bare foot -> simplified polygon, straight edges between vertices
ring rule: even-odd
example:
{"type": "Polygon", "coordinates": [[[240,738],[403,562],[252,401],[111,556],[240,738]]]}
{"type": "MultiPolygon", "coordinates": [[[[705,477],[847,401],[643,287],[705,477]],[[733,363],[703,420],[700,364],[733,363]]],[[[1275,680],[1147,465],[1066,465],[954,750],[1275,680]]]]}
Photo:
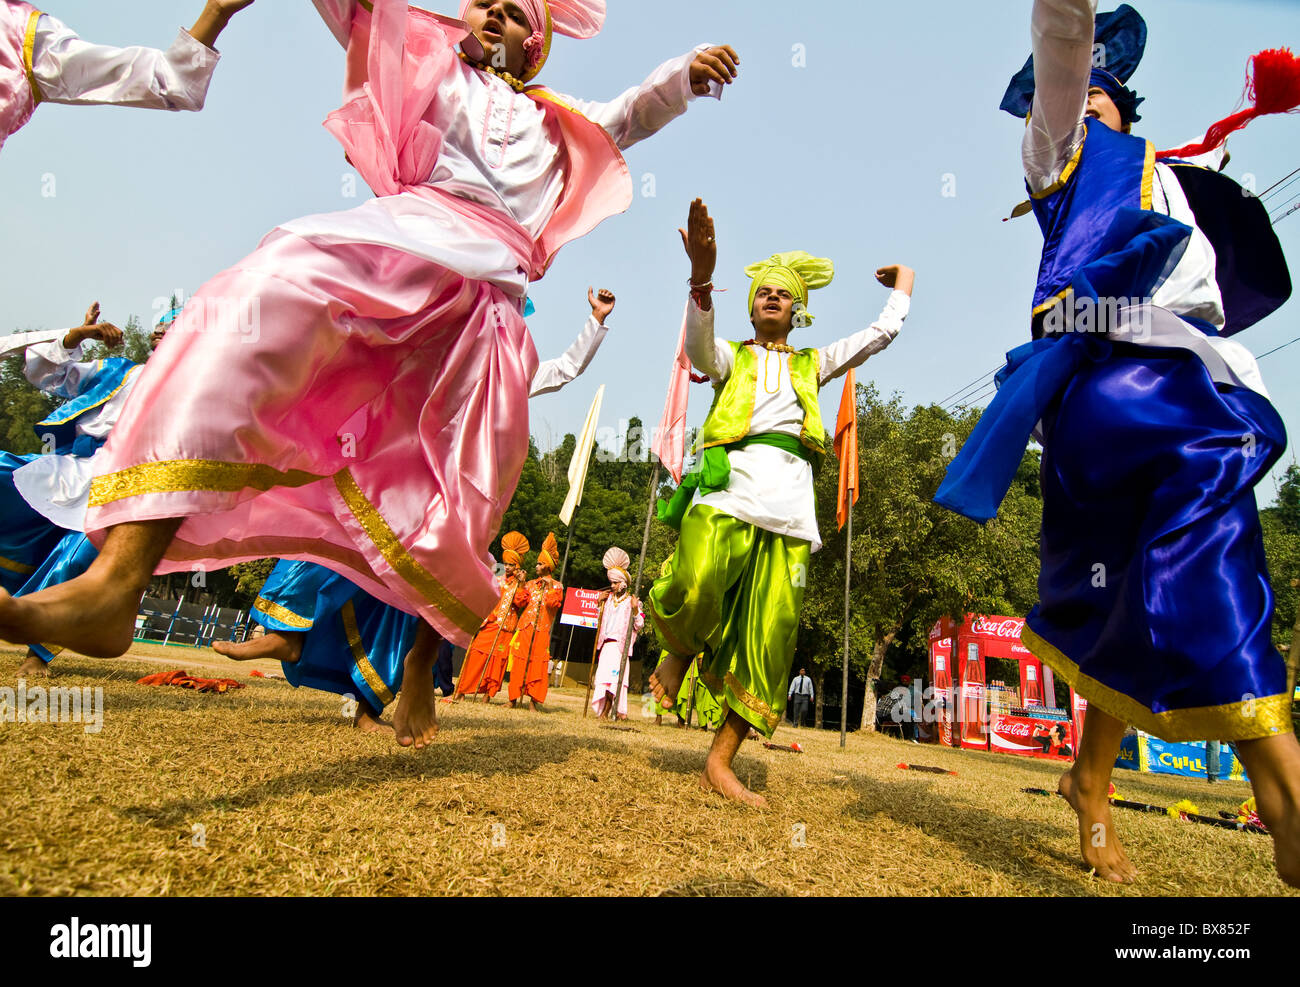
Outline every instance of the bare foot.
{"type": "Polygon", "coordinates": [[[1137,878],[1137,870],[1125,853],[1114,827],[1109,801],[1104,790],[1100,793],[1085,793],[1071,771],[1067,771],[1058,782],[1058,791],[1078,814],[1081,854],[1086,866],[1093,870],[1099,878],[1117,883],[1131,883],[1137,878]]]}
{"type": "Polygon", "coordinates": [[[396,731],[391,724],[372,716],[366,708],[358,703],[358,709],[353,721],[352,726],[361,732],[394,735],[396,731]]]}
{"type": "Polygon", "coordinates": [[[424,646],[418,634],[417,642],[405,658],[402,688],[394,718],[394,726],[397,742],[400,746],[421,749],[429,744],[438,731],[435,688],[432,675],[438,640],[431,635],[433,643],[431,647],[424,646]]]}
{"type": "Polygon", "coordinates": [[[530,698],[530,710],[533,712],[542,712],[542,710],[538,703],[534,700],[530,698]]]}
{"type": "Polygon", "coordinates": [[[224,642],[214,642],[212,646],[217,653],[237,661],[244,661],[261,659],[274,660],[292,664],[297,662],[301,656],[305,634],[301,632],[277,631],[267,631],[263,636],[240,643],[224,642]]]}
{"type": "Polygon", "coordinates": [[[705,768],[699,779],[700,786],[703,790],[716,792],[731,800],[736,801],[758,808],[767,808],[766,798],[747,789],[740,781],[729,764],[711,754],[707,759],[705,768]]]}
{"type": "Polygon", "coordinates": [[[94,569],[70,581],[46,588],[28,596],[17,598],[0,589],[0,640],[21,644],[37,640],[48,646],[60,646],[89,657],[109,658],[123,655],[132,645],[136,615],[142,594],[126,583],[104,579],[94,569]]]}
{"type": "Polygon", "coordinates": [[[1279,878],[1290,886],[1300,888],[1300,808],[1295,805],[1283,806],[1267,804],[1256,795],[1256,803],[1259,814],[1273,840],[1276,867],[1279,878]]]}
{"type": "Polygon", "coordinates": [[[17,670],[16,678],[20,679],[31,678],[48,678],[51,674],[48,666],[35,654],[29,651],[26,657],[17,670]]]}
{"type": "Polygon", "coordinates": [[[692,660],[675,656],[667,656],[650,675],[650,683],[653,696],[663,709],[671,710],[676,702],[676,698],[692,660]]]}

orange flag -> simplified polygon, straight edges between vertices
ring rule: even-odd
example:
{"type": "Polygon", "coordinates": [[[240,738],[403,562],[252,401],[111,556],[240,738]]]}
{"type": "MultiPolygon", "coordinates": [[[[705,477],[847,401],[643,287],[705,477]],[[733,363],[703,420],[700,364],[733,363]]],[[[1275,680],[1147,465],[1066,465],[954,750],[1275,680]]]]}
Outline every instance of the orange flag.
{"type": "Polygon", "coordinates": [[[837,501],[837,527],[843,529],[852,506],[857,501],[859,494],[855,373],[851,368],[846,377],[835,428],[834,448],[839,461],[839,479],[837,501]]]}

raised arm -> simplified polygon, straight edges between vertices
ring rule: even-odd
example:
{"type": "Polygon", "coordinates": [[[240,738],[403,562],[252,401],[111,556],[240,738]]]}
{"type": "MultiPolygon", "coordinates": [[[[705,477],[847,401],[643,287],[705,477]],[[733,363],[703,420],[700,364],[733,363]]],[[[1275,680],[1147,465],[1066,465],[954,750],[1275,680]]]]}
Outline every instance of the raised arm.
{"type": "Polygon", "coordinates": [[[1035,0],[1031,23],[1035,88],[1030,119],[1022,142],[1022,158],[1026,177],[1032,192],[1040,193],[1056,182],[1082,141],[1092,62],[1096,0],[1035,0]]]}
{"type": "Polygon", "coordinates": [[[88,339],[101,341],[111,348],[121,344],[123,337],[123,331],[111,323],[99,322],[99,303],[91,306],[82,325],[69,330],[59,339],[27,347],[23,374],[32,385],[48,393],[65,398],[76,397],[91,385],[100,368],[98,361],[81,361],[81,343],[88,339]]]}
{"type": "Polygon", "coordinates": [[[716,265],[716,238],[713,222],[703,201],[698,198],[691,203],[687,229],[679,229],[687,254],[691,262],[690,295],[686,315],[685,348],[687,357],[695,368],[717,382],[729,376],[733,362],[731,349],[726,343],[716,340],[714,332],[714,313],[711,297],[713,273],[716,265]]]}
{"type": "Polygon", "coordinates": [[[234,13],[250,4],[253,0],[209,0],[190,32],[181,29],[175,41],[167,51],[137,46],[122,48],[88,43],[55,17],[43,14],[37,23],[31,46],[31,75],[43,101],[75,105],[117,105],[141,108],[199,111],[203,107],[211,78],[220,57],[212,46],[234,13]]]}
{"type": "Polygon", "coordinates": [[[540,364],[533,378],[529,398],[556,392],[579,376],[586,370],[603,341],[608,329],[604,321],[613,310],[615,299],[613,293],[603,288],[598,298],[589,287],[589,301],[592,307],[592,312],[575,340],[561,357],[540,364]]]}
{"type": "Polygon", "coordinates": [[[893,289],[878,319],[869,327],[851,336],[820,349],[820,384],[823,385],[863,363],[872,355],[882,350],[890,344],[901,329],[910,307],[910,299],[914,281],[914,271],[899,264],[877,270],[877,281],[893,289]]]}
{"type": "Polygon", "coordinates": [[[732,82],[736,77],[739,58],[730,46],[701,45],[692,51],[663,63],[641,85],[630,88],[612,101],[605,103],[562,97],[571,105],[607,131],[620,149],[625,149],[652,135],[683,113],[697,96],[710,95],[720,100],[723,86],[732,82]]]}

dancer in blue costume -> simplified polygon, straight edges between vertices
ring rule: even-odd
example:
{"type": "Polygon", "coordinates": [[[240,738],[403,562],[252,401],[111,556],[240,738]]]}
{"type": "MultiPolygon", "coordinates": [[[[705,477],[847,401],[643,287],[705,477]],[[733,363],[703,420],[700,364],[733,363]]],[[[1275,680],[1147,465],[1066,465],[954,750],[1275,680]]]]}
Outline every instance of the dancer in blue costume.
{"type": "MultiPolygon", "coordinates": [[[[0,585],[18,597],[83,573],[96,554],[81,532],[92,467],[89,461],[114,426],[141,371],[140,365],[120,357],[83,361],[82,345],[95,340],[112,349],[122,344],[123,332],[115,324],[99,321],[100,308],[97,302],[90,307],[82,325],[26,345],[24,373],[29,382],[51,396],[67,400],[34,428],[44,450],[41,454],[21,456],[0,452],[0,573],[0,585]]],[[[19,677],[47,675],[47,664],[59,650],[33,644],[18,671],[19,677]]],[[[163,315],[150,340],[155,348],[176,314],[163,315]]]]}
{"type": "MultiPolygon", "coordinates": [[[[401,690],[406,656],[412,646],[419,619],[371,598],[347,579],[316,563],[280,560],[266,581],[252,610],[252,617],[267,630],[264,635],[239,644],[214,642],[215,651],[235,660],[278,659],[290,684],[357,698],[351,724],[364,732],[394,733],[392,725],[380,718],[383,710],[401,690]]],[[[593,310],[581,332],[562,357],[541,364],[533,378],[530,397],[553,393],[584,373],[609,330],[606,321],[617,300],[607,288],[597,293],[589,289],[588,300],[593,310]]]]}
{"type": "Polygon", "coordinates": [[[1261,816],[1274,836],[1277,870],[1284,881],[1300,886],[1300,748],[1293,733],[1288,669],[1269,639],[1273,605],[1253,487],[1282,455],[1287,437],[1249,351],[1229,338],[1278,308],[1291,294],[1286,265],[1262,205],[1214,168],[1233,120],[1288,107],[1264,105],[1276,88],[1265,68],[1300,69],[1288,52],[1265,52],[1254,59],[1257,106],[1210,129],[1206,138],[1177,152],[1202,155],[1196,164],[1156,154],[1152,145],[1130,134],[1140,99],[1126,86],[1144,51],[1147,26],[1130,6],[1097,16],[1090,0],[1036,0],[1033,12],[1033,60],[1013,79],[1002,106],[1017,116],[1030,115],[1022,150],[1026,179],[1045,242],[1033,310],[1034,342],[1009,353],[997,396],[951,468],[935,500],[981,522],[996,514],[1036,423],[1041,428],[1043,509],[1039,603],[1028,616],[1023,642],[1090,701],[1078,759],[1059,787],[1078,814],[1083,861],[1106,880],[1130,882],[1137,874],[1115,834],[1106,788],[1127,722],[1171,740],[1215,738],[1234,741],[1254,787],[1261,816]]]}

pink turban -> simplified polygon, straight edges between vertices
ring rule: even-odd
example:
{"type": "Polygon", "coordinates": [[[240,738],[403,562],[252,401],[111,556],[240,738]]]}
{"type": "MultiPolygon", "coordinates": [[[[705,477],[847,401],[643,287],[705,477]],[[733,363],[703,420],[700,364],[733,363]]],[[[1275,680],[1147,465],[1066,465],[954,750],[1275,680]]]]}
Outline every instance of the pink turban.
{"type": "MultiPolygon", "coordinates": [[[[524,74],[524,82],[535,77],[541,69],[549,53],[552,31],[574,38],[587,39],[595,36],[602,28],[606,12],[606,0],[510,0],[523,11],[534,33],[523,43],[528,64],[524,74]]],[[[474,0],[462,0],[459,17],[464,18],[474,0]]]]}

